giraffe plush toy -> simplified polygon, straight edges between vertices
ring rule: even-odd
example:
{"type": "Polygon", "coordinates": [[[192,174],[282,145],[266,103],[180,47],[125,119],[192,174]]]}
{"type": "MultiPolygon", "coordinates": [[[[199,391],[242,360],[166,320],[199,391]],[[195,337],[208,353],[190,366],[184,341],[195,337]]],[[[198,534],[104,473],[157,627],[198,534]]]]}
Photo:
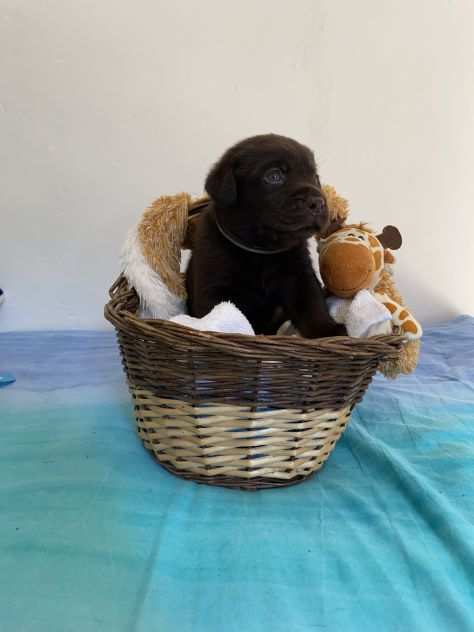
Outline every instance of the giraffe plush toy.
{"type": "Polygon", "coordinates": [[[386,273],[390,274],[389,265],[395,261],[390,249],[400,249],[402,240],[398,229],[392,226],[386,226],[381,234],[377,235],[363,224],[344,226],[319,242],[321,275],[327,289],[333,297],[329,299],[330,312],[335,320],[346,325],[349,335],[360,337],[396,331],[406,336],[407,340],[418,340],[422,334],[421,326],[407,309],[396,300],[386,285],[386,273]]]}
{"type": "MultiPolygon", "coordinates": [[[[365,294],[373,299],[371,307],[378,306],[383,315],[378,326],[373,324],[364,335],[375,335],[375,333],[392,333],[396,324],[408,323],[411,319],[419,332],[411,331],[411,325],[406,326],[407,343],[402,347],[396,357],[382,362],[377,369],[386,377],[395,378],[401,374],[408,374],[416,368],[419,359],[421,327],[403,306],[404,301],[394,283],[391,265],[395,260],[389,249],[398,249],[401,244],[401,236],[397,229],[387,227],[379,237],[363,224],[352,226],[346,224],[350,211],[348,200],[339,195],[335,188],[324,184],[323,189],[328,208],[330,221],[326,233],[315,238],[321,255],[318,267],[318,256],[314,257],[315,271],[317,275],[323,272],[326,281],[339,296],[329,297],[328,301],[337,300],[351,306],[353,312],[357,311],[357,301],[353,300],[355,295],[365,294]],[[336,232],[349,230],[352,234],[344,233],[346,238],[342,240],[344,248],[336,248],[336,232]],[[345,244],[360,245],[364,246],[362,250],[346,249],[345,244]],[[375,295],[384,299],[385,305],[375,295]],[[328,249],[332,242],[334,248],[328,249]],[[367,251],[364,255],[364,247],[367,251]]],[[[286,322],[278,332],[282,335],[298,335],[297,331],[290,322],[286,322]]],[[[363,300],[358,303],[364,307],[363,300]]]]}

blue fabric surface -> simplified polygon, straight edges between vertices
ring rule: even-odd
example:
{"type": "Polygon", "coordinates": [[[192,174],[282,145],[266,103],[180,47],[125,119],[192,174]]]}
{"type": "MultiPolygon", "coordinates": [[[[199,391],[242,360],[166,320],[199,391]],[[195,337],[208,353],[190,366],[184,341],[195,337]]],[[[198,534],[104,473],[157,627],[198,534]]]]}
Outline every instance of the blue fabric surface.
{"type": "Polygon", "coordinates": [[[138,440],[113,334],[92,332],[0,334],[0,372],[12,372],[18,381],[0,390],[0,630],[8,632],[126,631],[191,632],[416,631],[473,631],[474,622],[474,318],[463,317],[426,331],[421,364],[415,374],[392,382],[377,376],[324,469],[310,480],[297,487],[251,493],[201,486],[176,479],[157,466],[138,440]]]}

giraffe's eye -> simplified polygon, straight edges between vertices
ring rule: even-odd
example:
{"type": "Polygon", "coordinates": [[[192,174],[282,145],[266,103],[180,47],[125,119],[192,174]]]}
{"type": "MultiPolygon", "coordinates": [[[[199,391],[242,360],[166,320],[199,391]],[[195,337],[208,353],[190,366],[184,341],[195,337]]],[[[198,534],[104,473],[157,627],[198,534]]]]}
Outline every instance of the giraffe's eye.
{"type": "Polygon", "coordinates": [[[364,237],[359,235],[358,238],[359,240],[364,241],[364,237]]]}

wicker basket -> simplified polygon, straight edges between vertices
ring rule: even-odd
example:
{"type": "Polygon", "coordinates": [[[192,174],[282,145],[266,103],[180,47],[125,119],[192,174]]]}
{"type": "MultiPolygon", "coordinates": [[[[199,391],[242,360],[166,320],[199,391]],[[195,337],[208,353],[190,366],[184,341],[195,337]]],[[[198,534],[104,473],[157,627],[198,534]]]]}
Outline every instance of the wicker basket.
{"type": "Polygon", "coordinates": [[[105,308],[105,316],[116,328],[125,371],[133,400],[139,436],[163,467],[181,477],[203,483],[247,489],[284,486],[300,482],[322,467],[347,424],[355,404],[360,401],[380,363],[396,356],[404,340],[399,336],[379,336],[368,339],[342,337],[311,340],[296,337],[231,335],[200,332],[163,320],[143,320],[137,316],[139,304],[137,294],[121,276],[111,288],[109,301],[105,308]]]}

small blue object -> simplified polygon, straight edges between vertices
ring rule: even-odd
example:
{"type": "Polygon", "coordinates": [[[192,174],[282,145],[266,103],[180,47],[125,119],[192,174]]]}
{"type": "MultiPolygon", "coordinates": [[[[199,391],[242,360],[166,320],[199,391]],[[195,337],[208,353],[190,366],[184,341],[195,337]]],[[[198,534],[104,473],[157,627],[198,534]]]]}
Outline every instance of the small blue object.
{"type": "Polygon", "coordinates": [[[0,388],[4,386],[6,386],[15,382],[16,378],[10,373],[0,373],[0,388]]]}

